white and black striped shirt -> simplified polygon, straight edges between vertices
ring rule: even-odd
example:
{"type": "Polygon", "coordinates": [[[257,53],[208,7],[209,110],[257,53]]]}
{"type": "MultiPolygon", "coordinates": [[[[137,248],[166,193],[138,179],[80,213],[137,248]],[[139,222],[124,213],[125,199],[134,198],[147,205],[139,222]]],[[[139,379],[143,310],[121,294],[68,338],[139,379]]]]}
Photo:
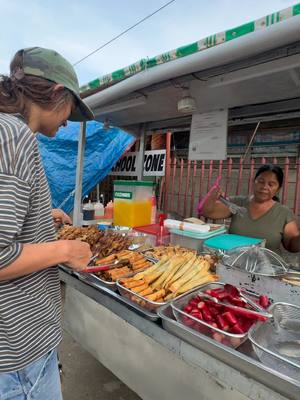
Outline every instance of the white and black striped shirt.
{"type": "MultiPolygon", "coordinates": [[[[52,241],[56,238],[51,212],[51,200],[47,181],[40,158],[37,141],[35,136],[26,124],[16,116],[0,113],[0,268],[5,268],[19,257],[24,243],[39,243],[52,241]]],[[[7,281],[0,281],[0,372],[16,371],[36,360],[58,345],[61,339],[61,304],[58,268],[54,267],[22,277],[7,281]]]]}

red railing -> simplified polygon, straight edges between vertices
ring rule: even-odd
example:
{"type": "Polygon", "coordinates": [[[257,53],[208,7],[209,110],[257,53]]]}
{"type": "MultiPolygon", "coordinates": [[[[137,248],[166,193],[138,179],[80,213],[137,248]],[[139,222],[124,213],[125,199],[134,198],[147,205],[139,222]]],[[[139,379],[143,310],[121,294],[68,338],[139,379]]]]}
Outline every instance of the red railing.
{"type": "Polygon", "coordinates": [[[281,202],[286,205],[299,217],[300,215],[300,157],[293,162],[288,158],[280,162],[276,158],[268,159],[264,158],[260,159],[252,159],[247,162],[242,159],[229,159],[225,161],[191,161],[174,158],[167,161],[165,177],[161,181],[161,185],[158,205],[167,212],[174,212],[183,217],[193,216],[197,216],[197,212],[196,208],[200,198],[204,196],[215,180],[220,174],[222,177],[221,185],[227,195],[246,195],[252,193],[255,170],[261,165],[269,162],[280,165],[283,168],[285,177],[281,193],[281,202]]]}

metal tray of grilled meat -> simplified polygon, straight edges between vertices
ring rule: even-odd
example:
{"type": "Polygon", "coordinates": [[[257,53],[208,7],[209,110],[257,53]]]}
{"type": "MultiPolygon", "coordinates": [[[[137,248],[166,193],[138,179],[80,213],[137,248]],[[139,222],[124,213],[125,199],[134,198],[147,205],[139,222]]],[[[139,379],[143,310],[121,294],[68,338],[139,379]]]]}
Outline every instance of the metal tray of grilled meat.
{"type": "Polygon", "coordinates": [[[97,288],[100,287],[105,287],[111,290],[112,291],[117,291],[117,286],[115,281],[111,281],[111,282],[101,279],[100,277],[93,273],[81,273],[79,272],[75,275],[77,275],[79,279],[85,282],[89,283],[93,286],[97,288]]]}
{"type": "MultiPolygon", "coordinates": [[[[111,290],[111,288],[105,286],[101,283],[100,285],[97,280],[89,279],[91,274],[80,274],[84,275],[81,280],[87,284],[88,285],[95,288],[100,291],[106,293],[111,297],[121,303],[126,305],[127,307],[132,309],[140,315],[149,320],[155,322],[159,319],[159,317],[157,313],[153,313],[149,312],[143,308],[142,308],[137,304],[132,302],[127,298],[123,296],[122,296],[116,291],[111,290]],[[87,275],[87,279],[84,278],[87,275]]],[[[76,273],[77,276],[80,280],[79,274],[80,273],[76,273]]]]}
{"type": "MultiPolygon", "coordinates": [[[[77,273],[78,278],[83,281],[93,283],[94,287],[105,287],[113,291],[117,291],[118,290],[116,281],[107,281],[99,277],[97,274],[93,273],[77,273]]],[[[136,272],[133,271],[122,277],[123,278],[133,276],[136,272]]],[[[154,263],[154,261],[149,259],[147,260],[154,263]]],[[[146,259],[145,255],[144,258],[146,259]]]]}
{"type": "Polygon", "coordinates": [[[278,302],[273,304],[268,310],[273,314],[273,319],[263,324],[259,323],[249,329],[249,339],[257,356],[262,363],[300,382],[300,306],[287,303],[278,302]]]}

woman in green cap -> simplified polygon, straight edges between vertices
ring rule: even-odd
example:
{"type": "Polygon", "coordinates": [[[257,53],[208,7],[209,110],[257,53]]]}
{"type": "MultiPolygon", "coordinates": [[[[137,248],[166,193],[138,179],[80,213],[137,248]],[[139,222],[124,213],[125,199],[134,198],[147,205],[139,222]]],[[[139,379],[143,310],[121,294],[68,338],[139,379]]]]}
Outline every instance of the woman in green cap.
{"type": "Polygon", "coordinates": [[[86,267],[91,257],[91,252],[88,244],[78,241],[55,241],[54,220],[68,221],[68,217],[60,210],[51,210],[51,200],[46,177],[41,161],[35,134],[39,132],[49,137],[54,137],[60,126],[65,125],[67,120],[85,121],[93,118],[93,113],[80,98],[78,81],[72,65],[55,51],[37,47],[19,50],[10,64],[10,76],[2,76],[0,82],[0,399],[21,399],[56,400],[62,399],[57,360],[57,347],[61,340],[61,302],[58,264],[63,263],[78,271],[86,267]]]}

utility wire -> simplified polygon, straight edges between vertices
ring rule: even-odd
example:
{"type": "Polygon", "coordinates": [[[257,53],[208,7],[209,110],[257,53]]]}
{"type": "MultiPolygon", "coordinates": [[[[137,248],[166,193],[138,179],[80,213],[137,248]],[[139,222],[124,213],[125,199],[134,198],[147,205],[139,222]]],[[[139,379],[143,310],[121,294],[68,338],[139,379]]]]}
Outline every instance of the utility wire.
{"type": "Polygon", "coordinates": [[[177,0],[171,0],[165,4],[155,11],[145,17],[119,34],[90,53],[84,57],[73,64],[73,67],[77,65],[88,58],[89,57],[102,49],[125,34],[131,30],[156,14],[168,6],[172,3],[176,1],[177,0]]]}

